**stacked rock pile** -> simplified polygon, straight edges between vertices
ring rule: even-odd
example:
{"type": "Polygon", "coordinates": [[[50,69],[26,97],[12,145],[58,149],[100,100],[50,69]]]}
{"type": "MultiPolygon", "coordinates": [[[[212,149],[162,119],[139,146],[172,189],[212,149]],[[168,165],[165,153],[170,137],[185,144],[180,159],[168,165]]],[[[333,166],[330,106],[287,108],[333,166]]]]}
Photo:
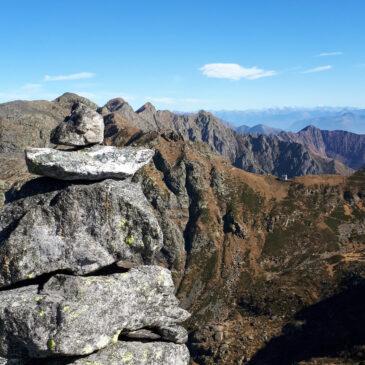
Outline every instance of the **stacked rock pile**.
{"type": "Polygon", "coordinates": [[[25,152],[29,172],[66,181],[61,184],[46,178],[39,178],[37,191],[7,203],[0,214],[0,358],[0,364],[24,365],[35,364],[115,365],[160,364],[185,365],[189,363],[189,353],[186,346],[187,331],[178,324],[189,318],[189,313],[179,307],[170,273],[167,269],[153,265],[154,255],[162,246],[162,231],[139,185],[130,181],[136,171],[151,160],[154,152],[148,149],[102,146],[104,127],[103,119],[98,113],[82,105],[76,105],[71,115],[54,130],[51,139],[53,143],[72,147],[69,149],[31,148],[25,152]]]}

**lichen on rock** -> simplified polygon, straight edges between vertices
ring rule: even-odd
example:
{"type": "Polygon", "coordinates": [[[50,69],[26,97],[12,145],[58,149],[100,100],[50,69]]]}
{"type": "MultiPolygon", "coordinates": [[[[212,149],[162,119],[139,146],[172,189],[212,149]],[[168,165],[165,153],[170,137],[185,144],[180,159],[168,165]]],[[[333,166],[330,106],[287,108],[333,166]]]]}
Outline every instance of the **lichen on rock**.
{"type": "Polygon", "coordinates": [[[57,150],[49,148],[30,148],[26,150],[26,160],[29,171],[35,174],[63,180],[87,180],[96,181],[110,178],[119,179],[123,179],[133,176],[135,172],[148,163],[153,156],[155,151],[148,149],[128,147],[124,148],[119,148],[111,146],[96,146],[90,148],[73,151],[69,151],[57,150]]]}
{"type": "Polygon", "coordinates": [[[86,355],[114,343],[116,334],[124,330],[130,331],[146,328],[154,328],[162,334],[162,338],[174,342],[181,343],[186,342],[185,331],[176,325],[189,317],[189,313],[179,307],[179,303],[174,294],[174,287],[170,272],[166,269],[156,266],[141,266],[125,273],[102,276],[90,276],[86,277],[63,275],[53,276],[38,293],[38,286],[29,286],[0,293],[0,355],[8,357],[28,357],[35,358],[53,355],[86,355]],[[184,338],[170,333],[182,333],[184,338]]]}
{"type": "Polygon", "coordinates": [[[155,252],[161,248],[163,239],[161,230],[153,212],[143,193],[139,184],[123,181],[106,180],[99,183],[71,185],[64,189],[51,193],[41,202],[34,204],[36,198],[29,197],[8,205],[0,214],[0,231],[6,229],[7,233],[3,238],[0,234],[0,286],[9,285],[18,281],[34,278],[40,275],[64,269],[76,274],[86,274],[121,260],[129,260],[137,265],[152,263],[155,252]],[[128,222],[128,229],[119,229],[120,221],[128,222]]]}

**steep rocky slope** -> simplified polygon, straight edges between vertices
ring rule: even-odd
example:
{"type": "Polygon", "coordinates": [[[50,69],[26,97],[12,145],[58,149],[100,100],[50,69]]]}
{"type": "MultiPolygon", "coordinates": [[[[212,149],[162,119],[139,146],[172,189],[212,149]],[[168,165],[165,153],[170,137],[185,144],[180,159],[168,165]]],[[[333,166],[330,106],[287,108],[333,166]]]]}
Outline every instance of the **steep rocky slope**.
{"type": "Polygon", "coordinates": [[[274,177],[254,175],[232,167],[225,161],[211,154],[204,145],[188,144],[182,141],[167,141],[161,137],[149,143],[157,149],[154,168],[150,167],[144,171],[144,191],[159,214],[165,234],[162,263],[171,267],[179,285],[178,294],[184,306],[194,314],[190,322],[190,348],[198,364],[290,364],[301,361],[314,364],[321,360],[337,364],[356,363],[356,359],[364,357],[364,338],[361,330],[365,320],[360,303],[364,299],[365,251],[365,175],[359,173],[348,179],[339,176],[305,177],[288,183],[277,181],[274,177]]]}
{"type": "Polygon", "coordinates": [[[328,157],[339,161],[353,169],[359,169],[365,167],[365,135],[362,135],[344,131],[334,131],[322,130],[313,126],[309,126],[297,133],[283,132],[279,134],[279,138],[284,141],[293,141],[301,144],[307,149],[313,153],[323,157],[328,157]]]}

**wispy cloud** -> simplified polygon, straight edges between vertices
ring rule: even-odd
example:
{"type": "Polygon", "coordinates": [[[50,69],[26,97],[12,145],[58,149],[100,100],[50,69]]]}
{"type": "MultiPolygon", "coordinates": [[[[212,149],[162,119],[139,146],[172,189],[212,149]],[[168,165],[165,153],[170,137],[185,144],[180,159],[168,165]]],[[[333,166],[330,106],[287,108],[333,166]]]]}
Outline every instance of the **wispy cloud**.
{"type": "Polygon", "coordinates": [[[302,72],[304,74],[312,73],[316,73],[330,70],[332,69],[332,65],[326,65],[324,66],[319,66],[314,68],[308,69],[302,72]]]}
{"type": "Polygon", "coordinates": [[[323,52],[315,56],[318,57],[325,57],[338,56],[343,55],[343,52],[337,51],[333,52],[323,52]]]}
{"type": "Polygon", "coordinates": [[[251,80],[259,79],[260,78],[273,76],[277,74],[277,72],[272,70],[264,70],[257,67],[256,66],[247,68],[242,66],[238,64],[230,63],[210,63],[212,64],[207,64],[200,68],[200,71],[206,76],[210,78],[218,78],[234,80],[239,80],[243,78],[251,80]]]}
{"type": "Polygon", "coordinates": [[[44,81],[63,81],[74,80],[89,79],[95,77],[95,73],[89,72],[82,72],[78,73],[65,75],[52,75],[54,76],[49,75],[45,75],[44,77],[44,81]]]}

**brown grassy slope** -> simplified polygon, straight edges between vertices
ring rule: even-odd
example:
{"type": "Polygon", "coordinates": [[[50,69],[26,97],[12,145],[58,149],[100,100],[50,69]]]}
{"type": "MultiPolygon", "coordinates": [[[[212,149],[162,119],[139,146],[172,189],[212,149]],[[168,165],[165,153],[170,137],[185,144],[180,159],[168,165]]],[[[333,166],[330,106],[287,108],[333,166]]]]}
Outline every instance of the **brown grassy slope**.
{"type": "Polygon", "coordinates": [[[203,364],[235,364],[238,359],[251,357],[273,336],[280,334],[282,326],[291,321],[296,313],[339,292],[352,276],[363,277],[365,268],[365,222],[364,195],[358,182],[364,177],[316,176],[301,177],[289,182],[282,182],[271,176],[255,175],[234,168],[222,158],[215,155],[204,145],[169,140],[159,137],[149,143],[157,151],[154,165],[145,170],[143,177],[146,193],[165,223],[166,254],[171,260],[162,259],[163,263],[172,268],[178,287],[178,294],[184,306],[194,314],[188,325],[193,332],[191,346],[197,362],[203,364]],[[173,246],[169,239],[173,236],[167,227],[176,226],[182,234],[178,237],[180,250],[168,250],[173,246]],[[250,334],[250,338],[243,335],[247,330],[250,334]]]}

